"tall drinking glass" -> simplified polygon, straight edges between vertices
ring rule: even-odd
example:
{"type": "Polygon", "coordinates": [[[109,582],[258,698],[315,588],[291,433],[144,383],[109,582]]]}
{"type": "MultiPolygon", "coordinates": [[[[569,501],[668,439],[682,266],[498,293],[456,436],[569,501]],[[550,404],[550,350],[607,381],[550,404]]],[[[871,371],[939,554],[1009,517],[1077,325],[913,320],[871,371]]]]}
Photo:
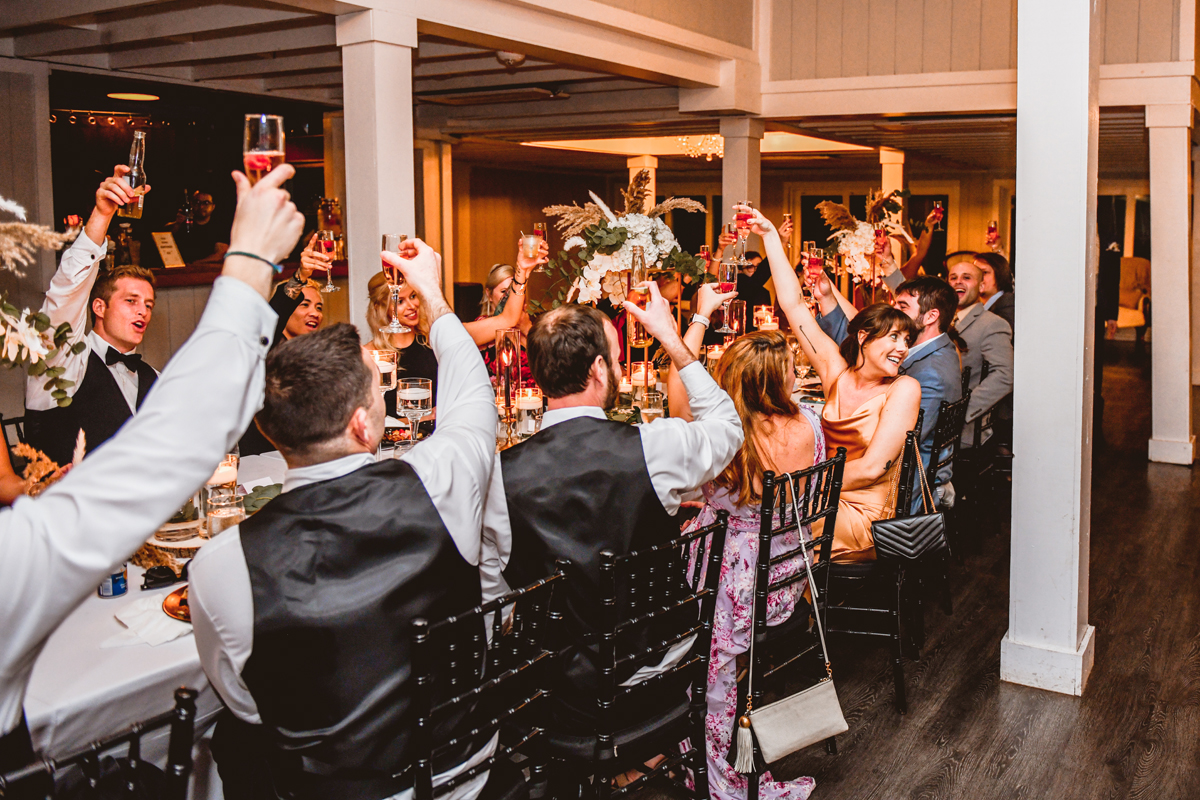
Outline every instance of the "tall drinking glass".
{"type": "Polygon", "coordinates": [[[245,117],[243,155],[244,171],[252,185],[276,167],[285,162],[285,137],[282,116],[259,114],[247,114],[245,117]]]}
{"type": "Polygon", "coordinates": [[[397,412],[406,417],[410,424],[410,441],[415,441],[416,431],[419,420],[423,417],[428,415],[433,408],[432,380],[424,378],[404,378],[399,380],[397,391],[397,412]]]}
{"type": "MultiPolygon", "coordinates": [[[[650,297],[647,285],[649,278],[642,247],[634,245],[632,249],[631,269],[628,274],[626,296],[629,301],[644,310],[650,297]]],[[[643,348],[648,347],[653,343],[653,338],[641,323],[636,321],[629,315],[629,329],[630,347],[643,348]]]]}
{"type": "Polygon", "coordinates": [[[942,222],[944,215],[944,210],[942,201],[934,201],[934,212],[937,214],[933,230],[937,231],[945,231],[942,222]]]}
{"type": "MultiPolygon", "coordinates": [[[[390,294],[390,302],[389,307],[391,319],[389,323],[378,330],[382,333],[409,333],[412,329],[404,325],[398,320],[399,293],[404,284],[404,280],[398,269],[393,267],[385,261],[382,265],[382,270],[388,283],[390,294]]],[[[407,239],[407,234],[382,234],[382,251],[398,255],[400,244],[407,239]]]]}
{"type": "Polygon", "coordinates": [[[242,498],[234,494],[210,497],[206,518],[208,539],[212,539],[234,526],[245,520],[246,515],[242,498]]]}
{"type": "Polygon", "coordinates": [[[326,294],[340,291],[339,287],[333,284],[331,276],[332,271],[332,260],[335,255],[336,243],[336,235],[334,231],[328,230],[319,230],[317,233],[317,245],[331,260],[325,268],[327,279],[326,285],[320,288],[321,293],[326,294]]]}
{"type": "Polygon", "coordinates": [[[727,307],[724,324],[731,329],[732,333],[735,338],[745,333],[746,310],[746,302],[743,300],[736,300],[727,301],[727,307]]]}
{"type": "MultiPolygon", "coordinates": [[[[718,266],[718,291],[722,293],[732,292],[736,290],[738,270],[737,262],[732,261],[722,261],[718,266]]],[[[735,332],[729,327],[730,301],[726,300],[723,305],[723,314],[722,327],[714,331],[718,333],[730,334],[735,332]]]]}

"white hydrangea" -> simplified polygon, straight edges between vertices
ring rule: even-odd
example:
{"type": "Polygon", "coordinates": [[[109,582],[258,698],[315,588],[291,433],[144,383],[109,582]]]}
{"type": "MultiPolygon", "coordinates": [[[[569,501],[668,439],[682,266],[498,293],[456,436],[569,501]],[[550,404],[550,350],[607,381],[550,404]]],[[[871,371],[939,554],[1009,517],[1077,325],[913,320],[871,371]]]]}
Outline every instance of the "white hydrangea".
{"type": "MultiPolygon", "coordinates": [[[[678,248],[678,243],[669,227],[659,218],[651,218],[642,214],[628,214],[614,219],[610,224],[614,228],[624,228],[627,233],[627,239],[615,254],[609,255],[596,254],[584,267],[581,273],[575,280],[567,297],[569,303],[573,298],[582,303],[593,303],[602,298],[609,298],[617,306],[625,297],[625,282],[623,275],[632,268],[633,246],[642,246],[646,267],[657,268],[673,250],[678,248]]],[[[586,242],[580,237],[573,237],[564,243],[564,250],[583,246],[586,242]]]]}
{"type": "Polygon", "coordinates": [[[843,263],[848,272],[861,282],[878,285],[882,282],[882,275],[875,274],[869,254],[874,254],[874,225],[860,220],[854,230],[840,230],[831,235],[837,245],[837,252],[843,256],[843,263]]]}

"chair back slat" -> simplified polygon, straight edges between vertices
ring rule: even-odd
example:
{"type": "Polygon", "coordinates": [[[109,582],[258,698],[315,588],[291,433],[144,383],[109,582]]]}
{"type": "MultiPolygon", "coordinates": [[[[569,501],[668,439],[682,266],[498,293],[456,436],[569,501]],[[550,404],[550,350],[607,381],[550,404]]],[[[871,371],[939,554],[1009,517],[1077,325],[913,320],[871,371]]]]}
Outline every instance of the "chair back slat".
{"type": "Polygon", "coordinates": [[[561,565],[554,574],[456,615],[437,621],[416,619],[411,622],[412,668],[416,683],[413,708],[416,715],[413,761],[410,766],[415,800],[427,800],[446,795],[523,749],[539,736],[542,728],[532,724],[516,742],[506,741],[493,755],[434,788],[433,777],[438,757],[471,744],[482,747],[506,724],[518,718],[540,719],[537,713],[549,693],[549,671],[555,659],[546,644],[552,630],[550,618],[553,591],[565,578],[561,565]],[[489,615],[492,619],[490,640],[482,634],[489,615]],[[442,729],[444,741],[436,741],[442,729]]]}
{"type": "Polygon", "coordinates": [[[966,396],[970,390],[970,380],[972,373],[972,366],[965,366],[962,368],[961,379],[961,395],[966,396]]]}
{"type": "Polygon", "coordinates": [[[943,401],[939,407],[938,419],[935,429],[930,461],[927,471],[927,480],[931,490],[934,486],[936,475],[942,468],[952,465],[958,453],[965,419],[972,392],[966,391],[958,401],[951,403],[943,401]]]}

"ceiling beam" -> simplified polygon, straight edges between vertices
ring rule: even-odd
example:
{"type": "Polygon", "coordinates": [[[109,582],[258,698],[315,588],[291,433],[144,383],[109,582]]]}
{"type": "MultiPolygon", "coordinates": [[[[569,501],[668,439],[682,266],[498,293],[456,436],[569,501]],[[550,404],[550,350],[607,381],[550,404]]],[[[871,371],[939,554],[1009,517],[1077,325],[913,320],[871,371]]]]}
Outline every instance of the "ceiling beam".
{"type": "MultiPolygon", "coordinates": [[[[506,73],[511,71],[494,58],[493,52],[489,51],[480,58],[415,63],[413,70],[414,78],[426,78],[440,75],[455,76],[466,74],[491,72],[506,73]]],[[[512,72],[516,72],[533,67],[546,67],[555,66],[552,62],[534,59],[528,59],[512,72]]]]}
{"type": "Polygon", "coordinates": [[[149,14],[115,22],[102,23],[94,30],[74,28],[65,28],[16,36],[15,49],[18,56],[31,57],[150,40],[184,36],[223,30],[317,18],[306,12],[218,4],[209,6],[149,14]]]}
{"type": "Polygon", "coordinates": [[[482,57],[493,57],[494,51],[466,45],[430,41],[426,40],[419,43],[416,56],[418,62],[431,59],[459,58],[475,56],[482,57]]]}
{"type": "Polygon", "coordinates": [[[264,54],[284,50],[295,50],[336,45],[335,27],[331,23],[313,26],[239,35],[215,39],[157,46],[111,53],[110,62],[114,69],[121,69],[264,54]]]}
{"type": "Polygon", "coordinates": [[[673,87],[660,87],[627,92],[597,93],[558,100],[521,103],[500,103],[463,107],[432,106],[424,104],[418,106],[418,123],[424,127],[437,127],[447,133],[513,129],[534,129],[538,127],[595,125],[596,116],[602,114],[607,122],[614,114],[624,121],[641,120],[682,119],[678,113],[678,90],[673,87]]]}
{"type": "MultiPolygon", "coordinates": [[[[97,14],[115,10],[113,0],[25,0],[21,2],[5,3],[4,15],[0,18],[0,30],[10,30],[28,26],[75,21],[97,14]]],[[[120,8],[129,9],[148,7],[165,3],[171,0],[122,0],[120,8]]]]}
{"type": "Polygon", "coordinates": [[[301,55],[277,56],[273,58],[256,58],[217,64],[197,65],[192,67],[195,80],[200,81],[218,80],[249,76],[273,75],[304,70],[332,69],[341,67],[341,49],[301,55]]]}
{"type": "Polygon", "coordinates": [[[343,82],[342,71],[339,69],[335,71],[326,71],[304,74],[296,74],[273,77],[264,77],[263,82],[264,88],[269,91],[294,88],[328,88],[341,87],[343,82]]]}
{"type": "Polygon", "coordinates": [[[573,70],[556,68],[547,70],[518,71],[514,74],[504,74],[485,76],[473,76],[451,77],[440,79],[419,79],[414,81],[413,93],[451,91],[467,89],[485,90],[491,88],[556,84],[587,80],[606,79],[611,77],[603,74],[573,70]]]}

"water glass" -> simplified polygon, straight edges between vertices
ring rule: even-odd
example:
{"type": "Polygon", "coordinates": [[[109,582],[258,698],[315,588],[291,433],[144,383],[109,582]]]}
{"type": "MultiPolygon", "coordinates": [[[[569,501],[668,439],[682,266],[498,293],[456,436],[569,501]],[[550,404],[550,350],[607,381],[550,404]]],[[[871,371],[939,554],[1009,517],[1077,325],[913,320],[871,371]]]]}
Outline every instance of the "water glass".
{"type": "Polygon", "coordinates": [[[643,423],[648,424],[664,417],[663,393],[653,390],[645,392],[639,404],[643,423]]]}
{"type": "Polygon", "coordinates": [[[207,516],[207,533],[209,540],[214,538],[230,528],[235,526],[245,519],[246,515],[242,498],[234,494],[210,495],[207,516]]]}
{"type": "Polygon", "coordinates": [[[432,380],[424,378],[405,378],[398,381],[396,412],[408,418],[410,425],[410,441],[415,441],[418,423],[421,418],[429,414],[433,408],[432,380]]]}

